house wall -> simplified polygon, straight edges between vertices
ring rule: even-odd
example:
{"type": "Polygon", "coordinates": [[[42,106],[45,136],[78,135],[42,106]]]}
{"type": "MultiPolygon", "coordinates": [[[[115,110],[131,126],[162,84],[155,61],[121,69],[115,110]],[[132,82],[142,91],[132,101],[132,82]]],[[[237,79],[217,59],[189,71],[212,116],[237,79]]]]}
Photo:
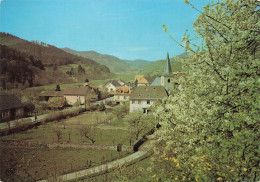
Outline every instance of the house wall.
{"type": "Polygon", "coordinates": [[[15,112],[15,116],[16,118],[20,118],[20,117],[24,116],[24,108],[17,108],[15,112]]]}
{"type": "Polygon", "coordinates": [[[114,92],[116,88],[115,87],[113,84],[109,83],[110,84],[105,85],[105,87],[109,93],[110,92],[114,92]],[[113,91],[111,91],[111,90],[112,90],[113,91]]]}
{"type": "Polygon", "coordinates": [[[10,116],[11,114],[10,110],[5,110],[1,111],[1,117],[0,115],[1,119],[0,121],[5,121],[10,120],[10,116]]]}
{"type": "Polygon", "coordinates": [[[129,100],[129,95],[114,95],[114,101],[120,102],[124,102],[129,100]]]}
{"type": "Polygon", "coordinates": [[[68,104],[71,105],[72,105],[78,102],[79,100],[80,102],[80,104],[84,104],[85,102],[85,96],[70,95],[64,95],[66,99],[68,104]]]}
{"type": "Polygon", "coordinates": [[[0,121],[4,122],[5,121],[16,119],[20,118],[24,116],[24,108],[15,108],[13,109],[0,111],[0,121]]]}
{"type": "Polygon", "coordinates": [[[133,112],[135,110],[141,110],[149,108],[156,100],[150,100],[150,104],[147,104],[147,100],[143,99],[144,100],[139,100],[131,99],[130,102],[130,112],[133,112]]]}

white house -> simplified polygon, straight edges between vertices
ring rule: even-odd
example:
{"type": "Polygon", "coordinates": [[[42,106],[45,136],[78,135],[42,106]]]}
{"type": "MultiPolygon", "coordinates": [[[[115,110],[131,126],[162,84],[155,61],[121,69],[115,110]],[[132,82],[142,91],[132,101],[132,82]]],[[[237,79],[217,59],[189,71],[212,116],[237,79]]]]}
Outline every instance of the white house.
{"type": "Polygon", "coordinates": [[[129,96],[131,93],[130,88],[128,87],[116,87],[115,91],[114,92],[114,101],[119,103],[121,102],[125,102],[129,100],[129,96]]]}
{"type": "Polygon", "coordinates": [[[114,94],[114,92],[116,88],[117,87],[122,86],[118,81],[114,80],[110,81],[104,85],[104,87],[110,94],[114,94]]]}
{"type": "Polygon", "coordinates": [[[159,100],[163,99],[164,97],[168,97],[168,95],[164,87],[162,86],[139,86],[141,87],[136,87],[136,89],[131,93],[130,98],[130,112],[134,111],[135,110],[142,110],[144,114],[145,113],[149,112],[149,108],[153,105],[152,104],[159,100]]]}

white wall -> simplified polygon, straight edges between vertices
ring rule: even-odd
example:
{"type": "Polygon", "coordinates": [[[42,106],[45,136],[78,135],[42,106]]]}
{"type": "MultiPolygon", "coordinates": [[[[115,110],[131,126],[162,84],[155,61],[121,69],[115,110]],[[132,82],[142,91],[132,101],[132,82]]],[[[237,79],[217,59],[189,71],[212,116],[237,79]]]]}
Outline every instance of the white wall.
{"type": "Polygon", "coordinates": [[[74,95],[76,96],[72,95],[64,95],[66,99],[68,104],[72,105],[76,103],[78,102],[76,101],[80,101],[80,104],[84,104],[85,102],[85,96],[78,96],[74,95]]]}
{"type": "Polygon", "coordinates": [[[130,99],[130,112],[133,112],[135,110],[143,110],[143,108],[147,109],[148,108],[157,100],[150,100],[150,104],[147,104],[147,100],[135,100],[134,104],[132,99],[131,101],[130,99]],[[138,101],[141,101],[141,103],[138,103],[138,101]]]}
{"type": "Polygon", "coordinates": [[[112,92],[116,91],[115,90],[115,86],[113,84],[109,83],[110,84],[105,85],[105,89],[106,88],[108,92],[111,92],[111,88],[113,91],[112,92]]]}
{"type": "Polygon", "coordinates": [[[127,95],[114,95],[114,101],[118,101],[118,102],[122,101],[126,101],[129,100],[129,96],[127,95]]]}

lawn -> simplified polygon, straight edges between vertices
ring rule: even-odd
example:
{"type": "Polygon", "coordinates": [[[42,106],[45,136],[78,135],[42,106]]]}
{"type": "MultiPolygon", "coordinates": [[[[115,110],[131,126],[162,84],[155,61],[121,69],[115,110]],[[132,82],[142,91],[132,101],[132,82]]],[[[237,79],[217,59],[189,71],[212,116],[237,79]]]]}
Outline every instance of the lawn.
{"type": "Polygon", "coordinates": [[[58,128],[60,128],[61,134],[60,142],[83,143],[87,143],[91,144],[91,141],[81,134],[82,128],[87,125],[91,126],[91,129],[88,135],[95,140],[95,144],[115,145],[120,144],[126,145],[130,145],[129,140],[129,133],[127,130],[127,125],[118,121],[115,121],[111,123],[103,123],[110,115],[106,114],[103,112],[88,112],[78,116],[56,122],[51,122],[34,128],[26,131],[6,136],[1,137],[1,139],[8,139],[29,140],[38,141],[51,143],[54,142],[58,142],[58,138],[56,133],[58,128]],[[121,129],[125,126],[125,130],[121,129]],[[117,127],[120,126],[120,128],[117,127]]]}
{"type": "MultiPolygon", "coordinates": [[[[1,165],[1,172],[0,179],[8,179],[5,181],[34,181],[43,178],[52,177],[55,175],[84,168],[91,160],[93,165],[98,165],[103,160],[110,160],[114,158],[117,158],[128,153],[129,152],[121,152],[105,150],[79,149],[66,148],[60,149],[59,148],[51,149],[45,148],[40,146],[28,149],[28,147],[16,146],[9,146],[8,147],[0,146],[0,151],[1,165]]],[[[67,142],[79,144],[92,144],[92,142],[80,133],[80,129],[87,125],[91,126],[91,129],[89,133],[89,137],[94,139],[96,144],[116,146],[118,144],[122,144],[125,146],[129,146],[129,134],[126,123],[121,123],[115,119],[113,123],[110,115],[103,112],[99,112],[87,112],[74,117],[58,121],[50,122],[28,130],[18,133],[1,137],[0,140],[9,139],[23,140],[38,141],[50,143],[55,143],[59,141],[55,131],[60,128],[61,132],[61,137],[59,142],[67,142]]]]}

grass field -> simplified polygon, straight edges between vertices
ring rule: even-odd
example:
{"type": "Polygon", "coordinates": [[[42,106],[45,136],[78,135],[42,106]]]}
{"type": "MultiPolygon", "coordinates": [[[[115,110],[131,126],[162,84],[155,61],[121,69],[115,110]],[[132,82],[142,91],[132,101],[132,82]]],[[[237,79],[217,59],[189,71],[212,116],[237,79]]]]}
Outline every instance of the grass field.
{"type": "Polygon", "coordinates": [[[60,142],[85,143],[91,144],[91,141],[89,140],[80,133],[80,129],[85,126],[88,125],[92,127],[89,136],[95,140],[95,144],[116,145],[118,144],[129,145],[129,132],[127,131],[127,126],[125,123],[121,123],[115,120],[114,122],[105,124],[104,123],[109,116],[109,115],[104,113],[98,112],[88,112],[75,117],[70,118],[65,120],[61,120],[60,122],[51,122],[34,128],[26,131],[14,134],[1,137],[1,139],[8,139],[29,140],[38,141],[51,143],[52,142],[58,142],[58,138],[55,131],[60,127],[61,133],[61,137],[60,142]],[[109,129],[100,129],[105,126],[110,126],[109,129]],[[118,129],[116,127],[125,127],[126,130],[118,129]],[[103,127],[97,127],[101,125],[103,127]],[[115,129],[112,129],[114,125],[115,129]]]}
{"type": "MultiPolygon", "coordinates": [[[[86,167],[90,160],[92,161],[92,167],[95,163],[97,165],[104,160],[110,160],[114,158],[117,158],[128,153],[129,152],[122,152],[102,150],[82,149],[73,149],[69,148],[63,149],[49,149],[41,147],[31,148],[20,146],[9,146],[8,147],[0,146],[0,155],[1,165],[0,170],[1,172],[0,179],[6,179],[6,181],[34,181],[39,179],[52,177],[55,175],[77,170],[86,167]]],[[[49,143],[58,142],[58,138],[54,130],[61,129],[61,135],[60,142],[67,142],[81,144],[91,144],[93,143],[80,133],[80,128],[81,128],[87,125],[96,126],[90,129],[89,137],[94,138],[95,144],[112,145],[122,144],[125,146],[129,146],[129,134],[126,123],[121,123],[116,120],[111,120],[111,116],[103,112],[89,112],[57,122],[51,122],[26,131],[6,136],[0,137],[0,140],[8,139],[25,140],[46,142],[49,143]],[[107,122],[108,118],[112,122],[107,122]],[[122,129],[118,129],[119,126],[122,129]]]]}

